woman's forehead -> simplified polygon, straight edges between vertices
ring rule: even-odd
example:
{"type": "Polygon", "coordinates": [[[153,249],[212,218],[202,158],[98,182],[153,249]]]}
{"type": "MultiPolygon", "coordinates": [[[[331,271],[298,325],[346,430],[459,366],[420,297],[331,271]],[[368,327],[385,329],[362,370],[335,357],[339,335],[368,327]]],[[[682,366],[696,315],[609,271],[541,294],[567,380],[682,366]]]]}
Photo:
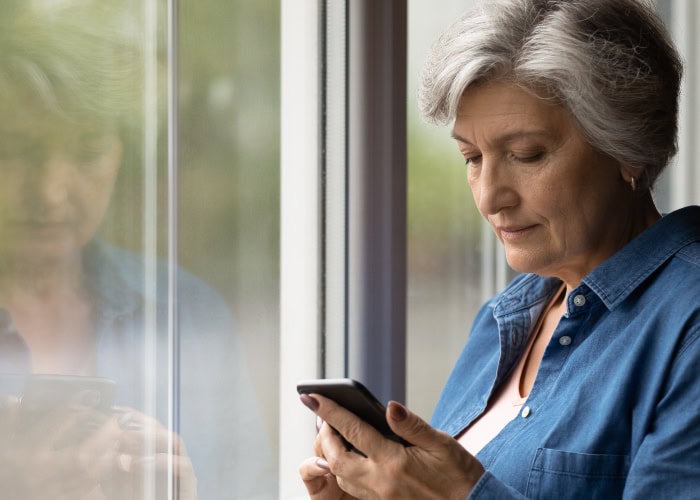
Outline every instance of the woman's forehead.
{"type": "Polygon", "coordinates": [[[13,113],[0,115],[0,135],[27,135],[49,139],[65,139],[85,135],[110,135],[116,133],[116,126],[108,121],[94,118],[90,120],[77,120],[70,117],[44,112],[29,107],[17,110],[13,113]]]}
{"type": "Polygon", "coordinates": [[[504,136],[516,134],[544,134],[551,130],[570,129],[571,121],[567,112],[562,106],[541,99],[515,85],[504,83],[492,83],[466,89],[460,100],[454,126],[453,135],[458,138],[467,130],[474,127],[481,129],[491,126],[495,128],[494,132],[504,136]]]}

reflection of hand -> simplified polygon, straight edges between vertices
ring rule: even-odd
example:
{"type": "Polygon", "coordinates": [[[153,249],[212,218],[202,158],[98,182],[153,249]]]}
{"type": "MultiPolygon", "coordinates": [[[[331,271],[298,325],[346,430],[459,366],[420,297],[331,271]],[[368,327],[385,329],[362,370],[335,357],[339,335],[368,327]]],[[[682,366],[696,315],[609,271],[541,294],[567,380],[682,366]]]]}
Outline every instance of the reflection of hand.
{"type": "Polygon", "coordinates": [[[70,405],[53,409],[31,427],[25,429],[21,416],[21,407],[15,397],[0,407],[0,488],[3,498],[74,500],[124,500],[138,498],[167,498],[168,477],[172,477],[182,500],[196,500],[196,483],[191,463],[187,457],[180,439],[154,420],[127,409],[120,409],[113,415],[106,415],[96,410],[82,406],[70,405]],[[172,476],[168,475],[168,445],[171,438],[173,451],[172,476]]]}
{"type": "Polygon", "coordinates": [[[305,460],[300,467],[300,472],[312,500],[341,500],[351,498],[385,499],[390,498],[466,498],[484,471],[480,463],[471,455],[452,437],[431,427],[421,419],[398,403],[391,402],[387,410],[387,421],[394,432],[415,445],[408,448],[381,436],[377,431],[350,412],[328,399],[318,395],[302,399],[324,422],[313,445],[317,457],[305,460]],[[364,452],[366,457],[348,449],[345,443],[339,434],[364,452]]]}
{"type": "Polygon", "coordinates": [[[183,500],[196,500],[196,481],[192,464],[188,457],[182,440],[175,434],[170,432],[156,420],[129,408],[115,408],[115,420],[121,430],[116,461],[117,471],[103,487],[108,499],[157,498],[168,498],[168,488],[172,486],[176,498],[183,500]]]}
{"type": "Polygon", "coordinates": [[[91,408],[67,405],[52,409],[43,417],[28,427],[23,418],[19,402],[15,397],[4,402],[0,411],[0,488],[5,498],[40,499],[77,499],[100,498],[92,495],[99,489],[100,479],[109,471],[117,456],[116,446],[119,429],[113,420],[91,408]]]}

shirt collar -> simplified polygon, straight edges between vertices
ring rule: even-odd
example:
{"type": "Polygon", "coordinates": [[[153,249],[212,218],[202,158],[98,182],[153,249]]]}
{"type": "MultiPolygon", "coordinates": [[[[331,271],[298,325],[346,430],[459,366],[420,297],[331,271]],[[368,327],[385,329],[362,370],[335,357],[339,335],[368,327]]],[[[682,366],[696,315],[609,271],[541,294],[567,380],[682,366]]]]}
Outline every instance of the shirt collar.
{"type": "Polygon", "coordinates": [[[612,309],[622,302],[648,277],[683,248],[691,243],[700,241],[700,206],[689,206],[666,215],[595,269],[581,281],[601,298],[608,309],[612,309]]]}
{"type": "MultiPolygon", "coordinates": [[[[97,308],[100,312],[100,316],[105,320],[109,321],[117,317],[130,314],[137,310],[143,301],[143,294],[138,288],[133,286],[133,275],[128,281],[119,261],[114,254],[113,247],[100,239],[95,239],[84,250],[84,263],[98,301],[97,308]]],[[[128,272],[134,272],[131,268],[128,272]]]]}

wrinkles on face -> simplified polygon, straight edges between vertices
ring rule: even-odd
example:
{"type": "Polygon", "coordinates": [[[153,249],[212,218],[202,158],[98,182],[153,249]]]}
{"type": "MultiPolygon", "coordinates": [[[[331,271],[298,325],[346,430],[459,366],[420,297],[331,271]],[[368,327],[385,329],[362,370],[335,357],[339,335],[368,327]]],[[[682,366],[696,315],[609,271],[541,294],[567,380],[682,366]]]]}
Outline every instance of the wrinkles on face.
{"type": "Polygon", "coordinates": [[[478,209],[491,226],[504,247],[509,265],[517,271],[560,277],[568,282],[576,282],[629,241],[625,228],[631,215],[624,202],[629,201],[628,188],[621,175],[619,163],[594,149],[585,139],[563,107],[546,102],[514,85],[498,82],[493,82],[469,89],[463,95],[454,126],[453,135],[467,164],[467,179],[478,209]]]}

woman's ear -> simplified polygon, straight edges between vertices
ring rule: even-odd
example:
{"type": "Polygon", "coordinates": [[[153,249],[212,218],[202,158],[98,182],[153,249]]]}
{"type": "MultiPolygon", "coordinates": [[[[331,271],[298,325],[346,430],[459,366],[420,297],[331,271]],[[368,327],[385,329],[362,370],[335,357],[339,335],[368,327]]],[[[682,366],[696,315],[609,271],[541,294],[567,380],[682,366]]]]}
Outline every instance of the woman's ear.
{"type": "Polygon", "coordinates": [[[645,170],[641,167],[627,164],[620,163],[619,167],[621,176],[624,181],[631,186],[632,191],[637,191],[642,184],[642,178],[645,170]]]}
{"type": "Polygon", "coordinates": [[[619,167],[620,171],[622,177],[625,182],[630,183],[632,178],[638,180],[643,169],[639,167],[621,163],[619,167]]]}

